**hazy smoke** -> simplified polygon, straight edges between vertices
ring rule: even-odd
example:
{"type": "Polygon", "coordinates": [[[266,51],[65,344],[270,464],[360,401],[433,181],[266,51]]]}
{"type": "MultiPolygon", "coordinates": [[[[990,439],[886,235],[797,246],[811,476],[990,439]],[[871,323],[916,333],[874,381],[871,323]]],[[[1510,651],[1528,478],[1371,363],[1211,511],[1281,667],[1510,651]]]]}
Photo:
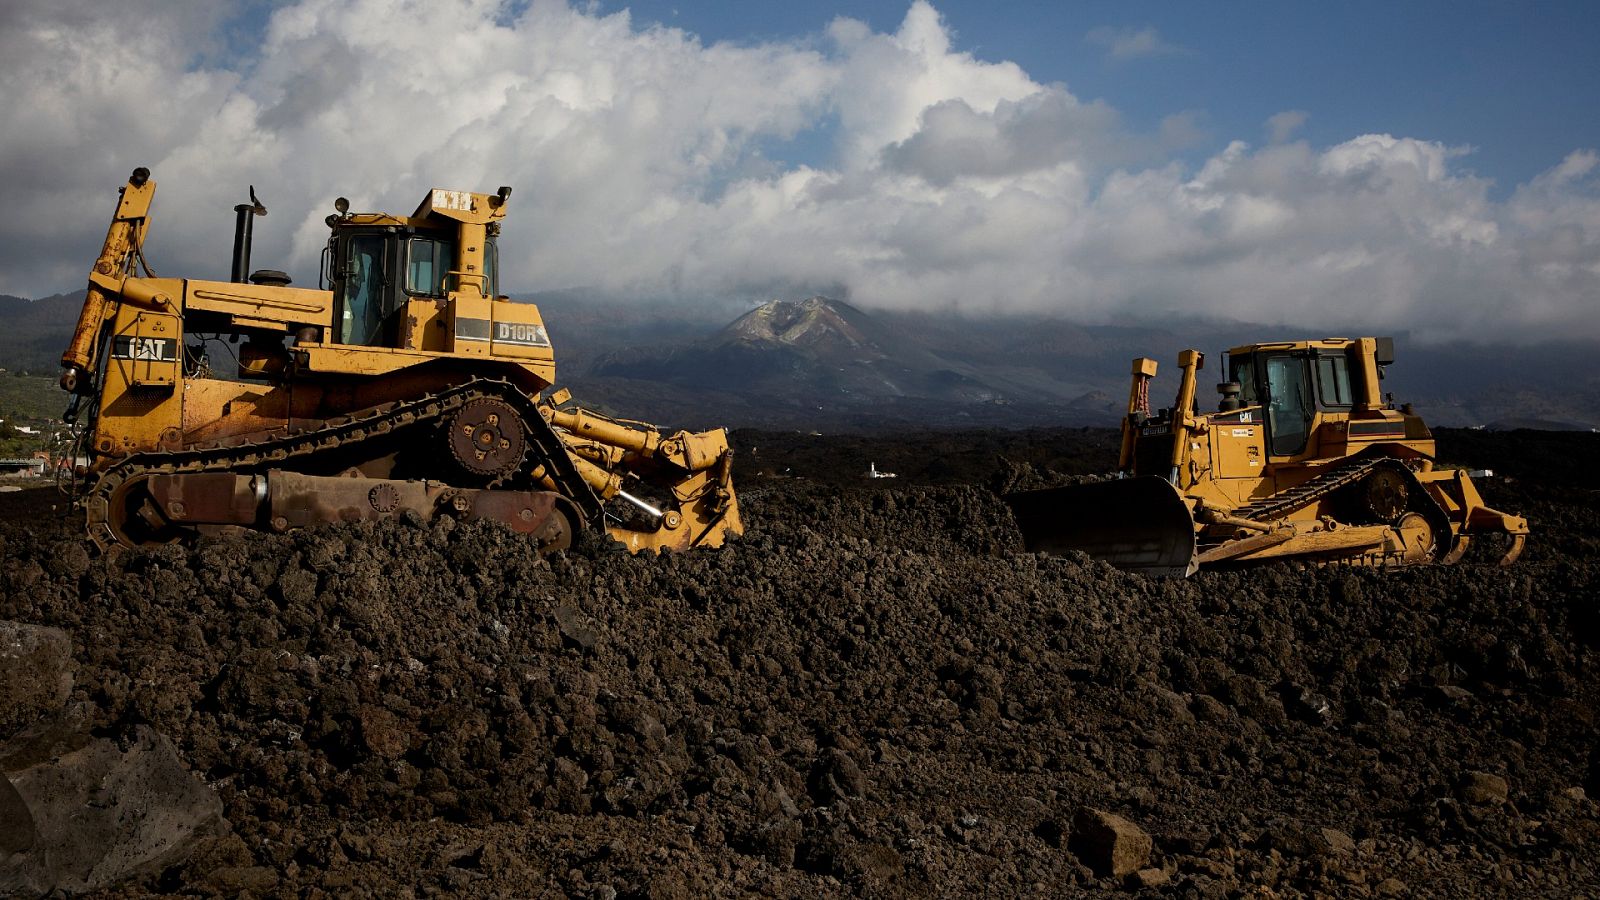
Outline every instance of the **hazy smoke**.
{"type": "Polygon", "coordinates": [[[1600,187],[1594,151],[1579,151],[1500,201],[1460,167],[1459,150],[1421,139],[1366,134],[1328,148],[1291,140],[1304,114],[1289,110],[1269,123],[1267,147],[1236,142],[1196,170],[1168,158],[1173,136],[1130,134],[1115,109],[1033,80],[1017,66],[956,51],[935,8],[918,1],[891,35],[840,17],[806,40],[709,47],[692,34],[542,1],[521,9],[490,1],[308,0],[270,12],[215,17],[206,3],[41,1],[9,4],[0,15],[0,167],[6,173],[0,229],[0,292],[33,296],[80,287],[122,182],[134,165],[150,165],[161,185],[148,255],[160,273],[220,277],[226,270],[233,206],[253,183],[272,214],[258,223],[255,261],[312,281],[333,197],[347,195],[356,209],[410,212],[427,187],[516,188],[501,253],[510,290],[585,288],[620,297],[748,300],[842,287],[862,307],[1048,311],[1095,319],[1178,311],[1308,327],[1356,321],[1434,336],[1600,337],[1600,187]],[[816,167],[779,161],[796,146],[815,148],[816,167]]]}

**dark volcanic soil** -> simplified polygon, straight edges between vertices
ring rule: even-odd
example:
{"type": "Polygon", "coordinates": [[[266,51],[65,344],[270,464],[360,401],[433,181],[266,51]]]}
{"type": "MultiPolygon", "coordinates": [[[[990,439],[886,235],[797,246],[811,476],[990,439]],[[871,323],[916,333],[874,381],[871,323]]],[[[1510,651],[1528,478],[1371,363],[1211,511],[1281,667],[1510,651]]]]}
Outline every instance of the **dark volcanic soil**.
{"type": "Polygon", "coordinates": [[[80,699],[93,703],[105,733],[153,724],[220,794],[234,833],[131,893],[194,893],[683,897],[732,894],[922,896],[1123,893],[1130,883],[1096,873],[1075,853],[1074,815],[1088,806],[1121,814],[1155,838],[1144,890],[1182,896],[1344,896],[1579,895],[1600,892],[1600,724],[1600,484],[1585,465],[1600,457],[1595,436],[1446,434],[1442,449],[1513,475],[1484,485],[1490,503],[1530,516],[1537,532],[1520,564],[1504,570],[1480,564],[1390,572],[1270,566],[1173,581],[1131,576],[1090,561],[1024,555],[996,486],[1104,469],[1109,433],[1064,431],[865,440],[743,433],[741,492],[749,534],[723,551],[635,559],[590,542],[548,561],[498,527],[391,523],[232,539],[91,560],[70,524],[46,514],[50,494],[0,495],[0,617],[63,627],[72,635],[80,699]],[[903,477],[874,483],[857,477],[871,460],[903,477]]]}

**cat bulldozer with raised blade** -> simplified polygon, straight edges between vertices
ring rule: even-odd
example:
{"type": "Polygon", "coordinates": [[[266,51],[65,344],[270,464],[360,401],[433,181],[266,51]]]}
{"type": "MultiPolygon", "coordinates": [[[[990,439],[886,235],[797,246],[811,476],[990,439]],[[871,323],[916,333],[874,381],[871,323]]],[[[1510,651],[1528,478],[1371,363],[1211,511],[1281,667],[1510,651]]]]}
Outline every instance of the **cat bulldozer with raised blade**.
{"type": "Polygon", "coordinates": [[[583,530],[610,535],[632,551],[713,547],[742,531],[725,431],[673,432],[572,407],[568,392],[556,389],[552,346],[537,307],[499,296],[497,239],[511,189],[489,194],[433,189],[410,216],[351,212],[344,197],[336,201],[317,290],[295,288],[281,271],[249,271],[254,217],[267,213],[251,188],[251,203],[237,205],[231,281],[155,277],[142,252],[156,183],[139,167],[123,187],[63,364],[62,387],[73,395],[65,419],[74,425],[83,475],[76,485],[91,540],[105,551],[244,529],[282,531],[324,523],[400,517],[481,519],[504,523],[546,552],[564,548],[583,530]]]}
{"type": "Polygon", "coordinates": [[[1510,536],[1500,564],[1511,564],[1521,552],[1529,530],[1527,520],[1486,507],[1470,476],[1490,474],[1436,466],[1435,438],[1408,404],[1396,409],[1380,395],[1380,377],[1394,357],[1392,338],[1335,339],[1253,344],[1229,349],[1218,411],[1202,414],[1195,409],[1196,381],[1205,359],[1196,349],[1178,355],[1182,377],[1174,407],[1151,413],[1148,397],[1158,363],[1148,358],[1135,359],[1116,479],[1007,495],[1028,551],[1050,553],[1078,550],[1127,570],[1157,575],[1187,576],[1204,567],[1279,559],[1386,566],[1457,562],[1474,536],[1510,536]]]}

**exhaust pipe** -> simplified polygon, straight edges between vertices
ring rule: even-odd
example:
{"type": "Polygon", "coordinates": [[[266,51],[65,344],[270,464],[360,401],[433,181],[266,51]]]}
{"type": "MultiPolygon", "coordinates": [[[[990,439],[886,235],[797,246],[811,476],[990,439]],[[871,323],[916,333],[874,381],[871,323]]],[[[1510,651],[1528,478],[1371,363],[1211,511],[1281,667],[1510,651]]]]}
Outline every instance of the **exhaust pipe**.
{"type": "Polygon", "coordinates": [[[236,213],[236,225],[232,255],[232,266],[230,280],[236,283],[248,283],[253,236],[253,216],[266,216],[267,210],[255,196],[252,184],[249,189],[251,203],[236,205],[234,209],[236,213]]]}

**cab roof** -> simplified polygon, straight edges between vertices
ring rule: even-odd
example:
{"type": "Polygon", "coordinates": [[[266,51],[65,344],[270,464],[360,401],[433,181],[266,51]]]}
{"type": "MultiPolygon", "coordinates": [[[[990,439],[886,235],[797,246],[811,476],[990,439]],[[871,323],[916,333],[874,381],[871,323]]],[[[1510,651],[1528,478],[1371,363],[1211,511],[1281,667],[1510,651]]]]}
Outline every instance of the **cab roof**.
{"type": "Polygon", "coordinates": [[[434,188],[430,189],[411,216],[403,217],[385,213],[348,213],[341,217],[331,218],[329,222],[347,225],[407,226],[417,228],[437,228],[444,224],[441,219],[470,224],[486,224],[504,217],[506,203],[512,189],[503,186],[496,194],[490,194],[434,188]]]}
{"type": "Polygon", "coordinates": [[[1286,352],[1320,350],[1341,351],[1368,341],[1375,363],[1380,366],[1387,366],[1395,360],[1393,337],[1368,337],[1356,338],[1330,337],[1321,339],[1295,341],[1255,343],[1229,348],[1228,356],[1244,356],[1263,351],[1281,351],[1286,352]]]}
{"type": "Polygon", "coordinates": [[[1359,339],[1336,337],[1296,341],[1264,342],[1248,344],[1228,349],[1229,355],[1242,355],[1256,352],[1277,350],[1286,351],[1318,349],[1342,350],[1354,343],[1359,339]]]}

